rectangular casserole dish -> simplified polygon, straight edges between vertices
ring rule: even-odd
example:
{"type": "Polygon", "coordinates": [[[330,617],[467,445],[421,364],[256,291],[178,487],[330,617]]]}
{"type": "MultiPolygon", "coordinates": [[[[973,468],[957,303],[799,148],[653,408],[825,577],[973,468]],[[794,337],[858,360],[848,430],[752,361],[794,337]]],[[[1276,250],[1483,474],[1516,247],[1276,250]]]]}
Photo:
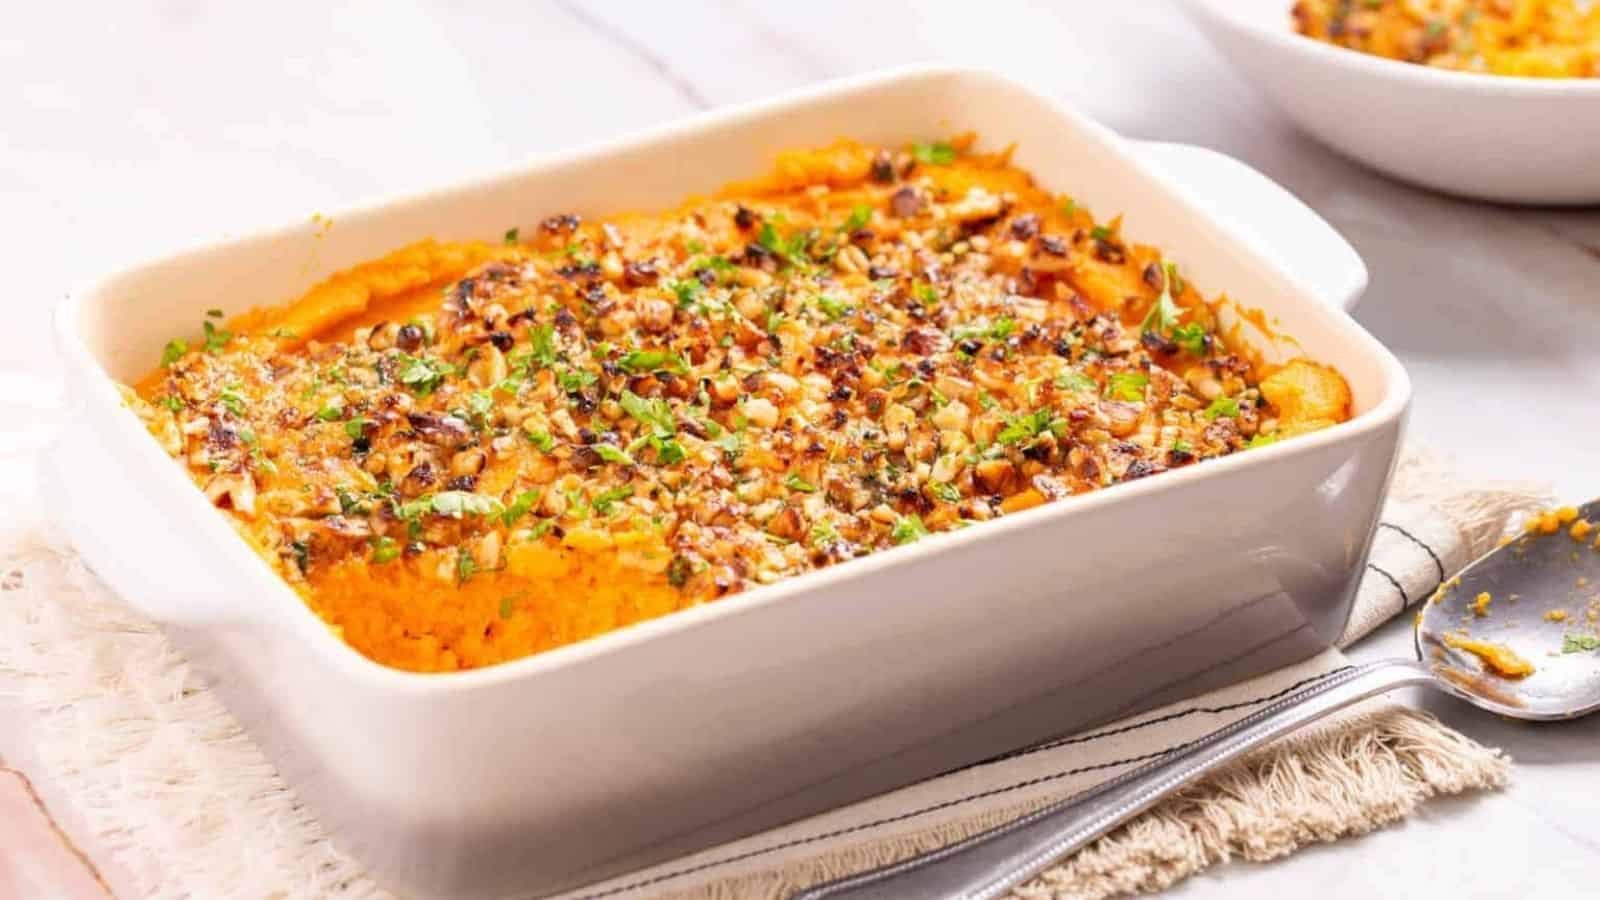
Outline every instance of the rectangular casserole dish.
{"type": "Polygon", "coordinates": [[[53,460],[74,538],[105,579],[159,622],[221,692],[285,777],[337,837],[391,886],[414,895],[489,898],[550,894],[794,819],[1017,747],[1301,659],[1329,645],[1342,630],[1392,466],[1410,392],[1398,362],[1342,312],[1366,285],[1359,259],[1315,214],[1242,165],[1192,148],[1129,144],[1050,100],[988,73],[924,68],[859,78],[539,161],[503,174],[185,253],[101,278],[62,303],[56,323],[80,417],[53,460]],[[240,539],[122,405],[113,382],[141,375],[166,341],[215,306],[230,315],[293,296],[313,281],[420,237],[481,238],[559,210],[594,214],[663,206],[765,168],[778,150],[846,137],[895,144],[973,128],[986,146],[1017,145],[1016,163],[1105,216],[1126,213],[1126,234],[1160,246],[1194,278],[1259,309],[1310,356],[1342,371],[1355,397],[1352,421],[1277,445],[1115,487],[800,577],[501,666],[443,676],[413,675],[373,664],[340,641],[240,539]]]}

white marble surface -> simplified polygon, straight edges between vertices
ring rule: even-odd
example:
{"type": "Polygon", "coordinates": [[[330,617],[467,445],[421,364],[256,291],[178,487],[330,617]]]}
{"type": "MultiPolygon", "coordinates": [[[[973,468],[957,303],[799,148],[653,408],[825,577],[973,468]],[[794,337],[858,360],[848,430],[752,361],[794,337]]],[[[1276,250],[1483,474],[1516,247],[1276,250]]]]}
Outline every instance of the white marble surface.
{"type": "MultiPolygon", "coordinates": [[[[49,310],[71,282],[126,259],[375,196],[451,180],[547,150],[833,77],[899,63],[936,59],[993,66],[1063,97],[1127,135],[1202,143],[1240,157],[1287,185],[1346,234],[1368,261],[1374,284],[1356,316],[1401,356],[1417,382],[1413,432],[1454,452],[1469,469],[1490,476],[1543,479],[1575,499],[1600,494],[1600,351],[1600,211],[1507,210],[1438,198],[1382,179],[1330,154],[1291,129],[1161,0],[1042,3],[637,3],[319,4],[30,4],[8,11],[0,50],[0,233],[11,287],[0,297],[0,373],[51,376],[55,366],[46,336],[49,310]]],[[[1502,722],[1435,698],[1411,697],[1471,735],[1506,748],[1519,760],[1515,786],[1500,795],[1435,801],[1406,824],[1268,865],[1223,865],[1177,891],[1207,897],[1593,895],[1600,855],[1599,721],[1536,728],[1502,722]]],[[[0,753],[23,760],[23,722],[0,706],[0,753]]],[[[1403,628],[1388,629],[1356,652],[1361,658],[1409,651],[1403,628]]]]}

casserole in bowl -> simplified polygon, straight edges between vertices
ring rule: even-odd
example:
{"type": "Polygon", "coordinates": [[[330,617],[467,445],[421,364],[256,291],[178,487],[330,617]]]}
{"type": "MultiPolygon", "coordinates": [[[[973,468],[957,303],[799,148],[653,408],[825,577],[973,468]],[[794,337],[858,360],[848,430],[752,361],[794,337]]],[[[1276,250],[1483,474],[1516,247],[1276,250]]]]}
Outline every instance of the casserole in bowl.
{"type": "Polygon", "coordinates": [[[1600,202],[1600,167],[1594,166],[1591,149],[1600,139],[1600,78],[1538,78],[1491,75],[1416,64],[1337,46],[1298,34],[1291,16],[1294,0],[1183,0],[1181,5],[1223,56],[1301,127],[1337,151],[1393,177],[1427,188],[1465,197],[1508,203],[1579,205],[1600,202]]]}
{"type": "Polygon", "coordinates": [[[1316,652],[1341,631],[1392,462],[1409,392],[1396,361],[1333,305],[1352,303],[1365,281],[1355,256],[1306,210],[1235,163],[1164,146],[1135,151],[1098,127],[1015,85],[979,72],[916,70],[857,80],[549,160],[503,176],[179,256],[115,275],[69,297],[57,320],[84,421],[62,452],[105,447],[104,465],[57,460],[80,547],[107,580],[152,613],[207,674],[316,813],[388,882],[413,893],[492,897],[551,893],[749,832],[1316,652]],[[114,381],[138,379],[166,341],[218,305],[229,316],[297,294],[308,283],[426,234],[445,240],[497,237],[507,225],[570,210],[590,214],[659,206],[766,167],[781,149],[824,144],[844,134],[897,147],[957,128],[975,128],[991,147],[1016,143],[1016,164],[1092,209],[1125,213],[1127,233],[1160,246],[1194,281],[1225,290],[1300,344],[1285,348],[1263,333],[1261,347],[1322,360],[1342,373],[1352,393],[1351,421],[1268,447],[1121,485],[772,585],[499,666],[438,677],[379,667],[338,640],[230,530],[123,406],[114,381]],[[132,483],[141,496],[134,514],[155,527],[109,530],[93,508],[132,483]],[[1138,154],[1183,167],[1223,194],[1209,203],[1139,161],[1138,154]],[[1306,263],[1289,272],[1258,249],[1292,235],[1281,257],[1306,263]],[[104,476],[86,490],[85,470],[104,476]]]}

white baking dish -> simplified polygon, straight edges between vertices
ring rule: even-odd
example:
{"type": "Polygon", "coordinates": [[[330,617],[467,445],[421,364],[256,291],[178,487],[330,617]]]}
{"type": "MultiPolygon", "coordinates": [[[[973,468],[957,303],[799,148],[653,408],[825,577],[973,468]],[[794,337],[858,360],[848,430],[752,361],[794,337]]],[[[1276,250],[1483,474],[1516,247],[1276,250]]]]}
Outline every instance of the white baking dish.
{"type": "Polygon", "coordinates": [[[1445,70],[1365,54],[1306,38],[1291,30],[1291,0],[1185,0],[1181,5],[1230,62],[1308,132],[1337,150],[1384,173],[1427,188],[1490,201],[1578,206],[1600,202],[1600,168],[1595,149],[1600,143],[1600,79],[1515,78],[1445,70]]]}
{"type": "Polygon", "coordinates": [[[1304,206],[1245,166],[1194,147],[1128,144],[1059,104],[986,72],[918,68],[854,79],[534,162],[502,175],[330,216],[334,225],[299,224],[156,261],[98,280],[64,301],[56,322],[80,417],[56,457],[67,514],[88,560],[133,603],[164,623],[326,824],[390,884],[418,896],[489,897],[546,894],[750,832],[1038,740],[1304,657],[1328,645],[1342,628],[1389,474],[1408,402],[1409,382],[1395,359],[1341,311],[1364,290],[1366,274],[1352,250],[1304,206]],[[557,211],[603,212],[661,206],[764,169],[778,150],[850,136],[897,144],[970,127],[990,146],[1017,142],[1017,162],[1103,216],[1126,212],[1126,234],[1160,246],[1198,283],[1262,309],[1351,382],[1357,413],[1351,422],[1310,436],[1117,487],[783,582],[499,667],[438,677],[405,673],[373,664],[340,642],[246,546],[120,403],[113,382],[144,374],[170,336],[191,331],[210,306],[232,312],[292,297],[318,278],[420,237],[489,237],[557,211]]]}

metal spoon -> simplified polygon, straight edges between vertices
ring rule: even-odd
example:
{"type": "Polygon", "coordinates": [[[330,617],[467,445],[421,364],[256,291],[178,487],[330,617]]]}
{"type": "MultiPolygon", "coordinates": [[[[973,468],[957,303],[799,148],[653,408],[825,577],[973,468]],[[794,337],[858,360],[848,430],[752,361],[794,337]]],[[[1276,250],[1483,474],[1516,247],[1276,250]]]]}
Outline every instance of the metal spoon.
{"type": "MultiPolygon", "coordinates": [[[[1600,667],[1595,640],[1600,637],[1600,526],[1578,541],[1566,521],[1552,534],[1525,534],[1473,562],[1421,607],[1415,625],[1417,660],[1393,659],[1349,668],[1119,778],[1007,824],[931,853],[802,891],[793,900],[883,900],[926,897],[993,900],[1183,786],[1270,741],[1358,701],[1409,684],[1429,684],[1484,709],[1512,718],[1543,721],[1580,717],[1600,708],[1600,667]],[[1536,670],[1520,679],[1494,673],[1463,641],[1479,641],[1509,649],[1536,670]]],[[[1600,523],[1600,499],[1578,510],[1583,520],[1600,523]]]]}

